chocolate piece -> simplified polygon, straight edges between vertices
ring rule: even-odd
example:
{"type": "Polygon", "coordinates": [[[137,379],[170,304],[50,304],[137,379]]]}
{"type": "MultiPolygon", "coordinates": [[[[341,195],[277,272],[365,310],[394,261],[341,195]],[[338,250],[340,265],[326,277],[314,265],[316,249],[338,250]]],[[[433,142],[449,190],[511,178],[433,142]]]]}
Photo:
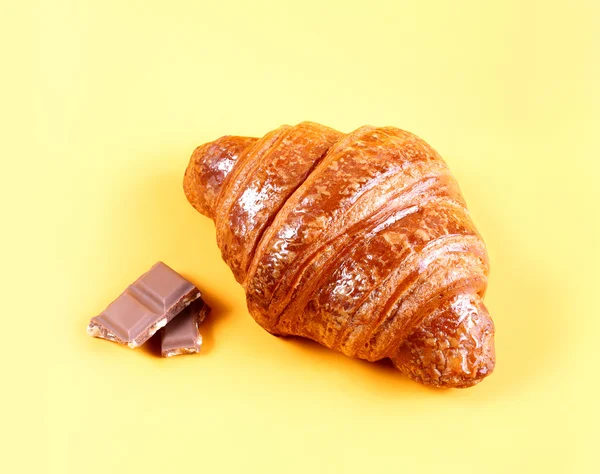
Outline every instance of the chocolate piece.
{"type": "Polygon", "coordinates": [[[162,330],[161,347],[161,352],[163,357],[170,357],[178,355],[195,353],[199,352],[202,342],[202,337],[198,330],[199,325],[210,311],[210,307],[200,298],[189,306],[162,330]]]}
{"type": "Polygon", "coordinates": [[[154,266],[131,285],[99,315],[92,319],[87,329],[88,334],[122,344],[126,344],[132,348],[140,346],[178,314],[193,301],[200,297],[200,292],[195,286],[162,262],[158,262],[154,266]]]}

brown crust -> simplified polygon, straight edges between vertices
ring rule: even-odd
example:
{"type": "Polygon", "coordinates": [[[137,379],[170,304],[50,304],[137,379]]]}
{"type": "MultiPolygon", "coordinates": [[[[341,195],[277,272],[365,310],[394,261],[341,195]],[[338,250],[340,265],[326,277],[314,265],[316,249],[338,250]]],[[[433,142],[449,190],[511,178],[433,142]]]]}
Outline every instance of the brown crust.
{"type": "Polygon", "coordinates": [[[392,360],[396,367],[412,379],[425,384],[436,386],[462,388],[476,384],[493,371],[495,363],[495,357],[493,340],[494,334],[494,324],[481,300],[468,293],[462,293],[447,301],[445,305],[439,308],[418,326],[399,348],[392,360]]]}
{"type": "Polygon", "coordinates": [[[195,208],[216,220],[218,242],[224,258],[246,290],[249,311],[258,323],[272,334],[305,336],[348,355],[374,361],[389,357],[402,372],[423,383],[437,386],[462,387],[477,383],[494,369],[493,326],[481,299],[487,286],[488,261],[484,244],[472,222],[458,187],[442,158],[427,144],[411,133],[391,127],[362,127],[347,135],[311,122],[292,127],[283,126],[259,140],[227,136],[195,150],[183,184],[187,197],[195,208]],[[228,173],[222,173],[220,162],[234,163],[228,173]],[[456,348],[447,341],[458,341],[456,348]]]}
{"type": "Polygon", "coordinates": [[[321,125],[306,122],[293,127],[282,127],[276,135],[270,139],[270,146],[259,153],[254,149],[246,155],[246,167],[253,167],[245,173],[241,173],[234,185],[232,177],[226,199],[221,199],[215,213],[218,241],[224,257],[238,281],[243,282],[256,247],[260,239],[279,211],[291,195],[304,181],[332,145],[342,137],[341,133],[321,125]]]}
{"type": "Polygon", "coordinates": [[[223,182],[235,164],[242,152],[258,140],[251,137],[226,136],[196,148],[191,158],[184,177],[184,191],[188,200],[197,211],[213,219],[214,206],[223,182]]]}

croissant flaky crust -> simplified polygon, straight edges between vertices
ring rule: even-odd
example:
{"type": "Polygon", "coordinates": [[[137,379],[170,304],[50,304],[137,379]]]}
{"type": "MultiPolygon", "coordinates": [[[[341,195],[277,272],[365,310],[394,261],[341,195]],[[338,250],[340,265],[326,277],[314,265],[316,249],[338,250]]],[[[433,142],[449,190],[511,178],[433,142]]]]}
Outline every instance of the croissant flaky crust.
{"type": "Polygon", "coordinates": [[[439,387],[469,387],[490,374],[495,366],[494,325],[482,300],[486,289],[489,266],[485,246],[470,217],[456,181],[437,152],[417,136],[397,128],[364,126],[347,135],[316,123],[305,122],[295,126],[283,126],[259,138],[225,136],[195,149],[184,177],[184,192],[194,208],[215,221],[218,247],[237,280],[245,287],[249,312],[262,327],[275,335],[295,335],[307,337],[344,354],[372,361],[389,358],[400,371],[418,382],[439,387]]]}

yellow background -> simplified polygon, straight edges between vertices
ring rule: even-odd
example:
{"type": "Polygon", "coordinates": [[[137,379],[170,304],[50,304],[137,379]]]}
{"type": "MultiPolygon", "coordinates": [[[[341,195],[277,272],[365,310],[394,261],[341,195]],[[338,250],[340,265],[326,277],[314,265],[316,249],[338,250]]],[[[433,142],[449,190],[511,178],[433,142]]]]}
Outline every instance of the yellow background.
{"type": "Polygon", "coordinates": [[[321,1],[51,1],[2,3],[0,16],[1,86],[2,323],[3,472],[96,473],[204,472],[323,473],[421,472],[425,473],[596,472],[598,432],[599,211],[600,8],[598,1],[321,1]],[[226,134],[259,136],[284,123],[293,124],[303,120],[318,121],[347,132],[363,124],[398,126],[420,135],[442,154],[455,174],[489,248],[493,269],[486,301],[497,327],[497,366],[495,374],[474,389],[441,391],[414,384],[387,366],[356,361],[307,342],[273,338],[255,324],[246,311],[243,292],[219,257],[212,223],[189,207],[182,192],[182,175],[193,147],[226,134]],[[144,348],[135,351],[86,336],[86,323],[157,259],[166,262],[198,284],[215,310],[203,329],[206,342],[202,355],[163,360],[144,348]]]}

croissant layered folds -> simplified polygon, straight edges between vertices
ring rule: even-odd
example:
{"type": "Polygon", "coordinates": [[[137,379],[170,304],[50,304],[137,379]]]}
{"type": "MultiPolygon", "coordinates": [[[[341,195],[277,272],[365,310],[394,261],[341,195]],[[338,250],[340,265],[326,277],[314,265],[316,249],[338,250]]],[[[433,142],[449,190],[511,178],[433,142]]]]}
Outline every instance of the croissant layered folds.
{"type": "Polygon", "coordinates": [[[479,382],[494,369],[494,325],[482,300],[487,286],[488,260],[484,243],[473,224],[457,184],[439,154],[417,136],[397,128],[364,126],[347,135],[316,123],[305,122],[295,126],[283,126],[259,138],[225,136],[195,149],[184,177],[184,191],[192,206],[215,221],[218,247],[238,282],[245,287],[250,314],[265,330],[277,335],[304,336],[345,354],[371,361],[389,358],[400,371],[420,383],[443,387],[468,387],[479,382]]]}

